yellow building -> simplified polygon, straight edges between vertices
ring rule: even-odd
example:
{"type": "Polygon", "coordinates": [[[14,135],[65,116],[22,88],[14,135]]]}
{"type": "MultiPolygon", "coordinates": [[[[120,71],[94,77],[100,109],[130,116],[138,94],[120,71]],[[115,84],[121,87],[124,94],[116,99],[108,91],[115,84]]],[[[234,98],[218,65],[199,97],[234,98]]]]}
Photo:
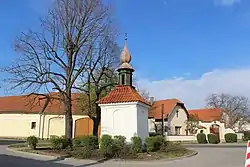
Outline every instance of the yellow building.
{"type": "MultiPolygon", "coordinates": [[[[6,97],[0,97],[0,137],[17,138],[24,138],[29,136],[34,135],[40,138],[48,138],[53,135],[61,136],[65,134],[65,124],[64,109],[64,105],[57,100],[51,101],[45,110],[41,112],[44,105],[46,101],[34,96],[8,96],[6,97]]],[[[88,116],[84,115],[77,107],[77,94],[73,94],[72,108],[73,116],[73,137],[79,135],[88,134],[92,134],[92,123],[88,116]]]]}

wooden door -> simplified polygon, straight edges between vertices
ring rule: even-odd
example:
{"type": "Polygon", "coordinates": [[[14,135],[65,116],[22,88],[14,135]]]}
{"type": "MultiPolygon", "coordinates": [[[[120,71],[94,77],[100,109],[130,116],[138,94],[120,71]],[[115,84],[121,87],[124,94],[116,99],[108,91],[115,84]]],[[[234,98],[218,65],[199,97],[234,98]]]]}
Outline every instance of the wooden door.
{"type": "MultiPolygon", "coordinates": [[[[89,118],[82,118],[75,121],[75,135],[73,136],[77,137],[82,136],[92,135],[93,131],[93,120],[92,120],[89,118]]],[[[98,137],[100,137],[100,127],[99,125],[98,132],[98,137]]]]}

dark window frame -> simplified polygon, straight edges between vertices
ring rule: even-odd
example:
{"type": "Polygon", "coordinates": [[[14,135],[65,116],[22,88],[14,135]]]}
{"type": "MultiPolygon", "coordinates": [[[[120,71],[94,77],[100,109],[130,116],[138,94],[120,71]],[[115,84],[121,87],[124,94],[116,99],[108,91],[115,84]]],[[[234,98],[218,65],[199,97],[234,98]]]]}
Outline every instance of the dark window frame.
{"type": "Polygon", "coordinates": [[[121,84],[124,85],[125,83],[125,74],[122,74],[121,77],[121,84]]]}
{"type": "Polygon", "coordinates": [[[31,122],[31,129],[36,129],[36,122],[31,122]]]}

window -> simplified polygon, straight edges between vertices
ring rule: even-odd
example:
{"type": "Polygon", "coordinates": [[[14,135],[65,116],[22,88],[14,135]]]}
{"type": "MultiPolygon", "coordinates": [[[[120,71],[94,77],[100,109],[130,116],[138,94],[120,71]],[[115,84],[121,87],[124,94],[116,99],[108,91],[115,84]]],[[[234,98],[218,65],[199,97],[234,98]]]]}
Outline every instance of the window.
{"type": "Polygon", "coordinates": [[[178,115],[179,111],[177,109],[176,114],[177,119],[178,117],[178,115]]]}
{"type": "Polygon", "coordinates": [[[125,75],[123,73],[121,76],[121,84],[124,85],[125,83],[125,75]]]}
{"type": "Polygon", "coordinates": [[[35,129],[36,127],[36,122],[31,122],[31,129],[35,129]]]}
{"type": "Polygon", "coordinates": [[[181,129],[181,127],[176,126],[175,129],[175,135],[180,135],[181,129]]]}

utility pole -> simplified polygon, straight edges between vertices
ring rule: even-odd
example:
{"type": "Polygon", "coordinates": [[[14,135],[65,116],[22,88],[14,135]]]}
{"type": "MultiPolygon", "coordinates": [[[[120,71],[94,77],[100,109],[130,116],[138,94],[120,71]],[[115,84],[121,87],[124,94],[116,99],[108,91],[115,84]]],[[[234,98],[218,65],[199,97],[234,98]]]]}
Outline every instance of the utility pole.
{"type": "Polygon", "coordinates": [[[164,132],[165,134],[164,129],[164,105],[163,103],[161,107],[162,121],[162,135],[164,138],[164,132]]]}

